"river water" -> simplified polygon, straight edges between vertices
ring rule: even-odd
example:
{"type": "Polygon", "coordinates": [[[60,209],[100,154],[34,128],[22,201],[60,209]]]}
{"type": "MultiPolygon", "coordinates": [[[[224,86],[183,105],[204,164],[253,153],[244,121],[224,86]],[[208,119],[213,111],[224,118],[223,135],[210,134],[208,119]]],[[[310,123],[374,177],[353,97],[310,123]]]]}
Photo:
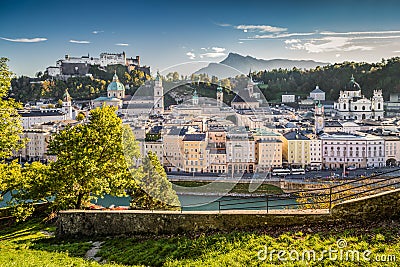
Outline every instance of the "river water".
{"type": "MultiPolygon", "coordinates": [[[[265,197],[245,197],[247,198],[240,197],[226,196],[218,198],[214,196],[198,195],[179,195],[179,198],[183,211],[204,211],[229,210],[227,209],[236,210],[261,210],[270,209],[282,209],[286,207],[281,205],[289,205],[293,208],[296,202],[294,199],[274,200],[270,198],[267,205],[265,197]]],[[[107,195],[103,198],[99,198],[97,201],[93,201],[93,203],[105,207],[110,207],[111,205],[118,206],[129,206],[131,198],[129,197],[118,197],[107,195]]],[[[0,208],[7,206],[7,201],[10,200],[10,194],[6,194],[0,204],[0,208]]]]}

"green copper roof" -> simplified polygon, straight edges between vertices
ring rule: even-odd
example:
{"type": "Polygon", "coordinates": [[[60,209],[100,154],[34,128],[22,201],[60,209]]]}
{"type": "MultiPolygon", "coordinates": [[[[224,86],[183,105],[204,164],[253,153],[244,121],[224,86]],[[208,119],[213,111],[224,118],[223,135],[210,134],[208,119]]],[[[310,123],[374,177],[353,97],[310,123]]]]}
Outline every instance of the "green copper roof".
{"type": "Polygon", "coordinates": [[[115,73],[113,77],[113,81],[108,85],[107,90],[108,91],[121,90],[125,90],[125,88],[123,84],[119,82],[119,79],[116,73],[115,73]]]}
{"type": "Polygon", "coordinates": [[[222,92],[222,90],[223,90],[221,86],[221,82],[220,81],[217,88],[217,92],[222,92]]]}
{"type": "Polygon", "coordinates": [[[197,90],[195,90],[192,97],[192,98],[196,99],[194,98],[198,98],[197,90]]]}

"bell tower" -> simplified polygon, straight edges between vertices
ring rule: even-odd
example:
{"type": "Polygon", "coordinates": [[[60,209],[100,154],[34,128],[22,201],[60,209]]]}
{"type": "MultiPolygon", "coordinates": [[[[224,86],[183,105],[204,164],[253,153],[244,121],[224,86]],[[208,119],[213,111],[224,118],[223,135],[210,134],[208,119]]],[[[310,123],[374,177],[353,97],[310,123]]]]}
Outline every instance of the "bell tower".
{"type": "Polygon", "coordinates": [[[217,94],[216,92],[217,100],[217,104],[220,108],[223,104],[223,88],[221,87],[221,83],[219,82],[217,89],[217,94]]]}
{"type": "Polygon", "coordinates": [[[153,106],[154,114],[158,114],[162,115],[164,112],[164,95],[163,91],[162,78],[158,71],[157,70],[157,75],[155,80],[154,91],[154,104],[153,106]]]}
{"type": "Polygon", "coordinates": [[[324,107],[319,101],[318,104],[315,105],[314,120],[315,118],[315,134],[320,134],[318,133],[323,132],[325,124],[324,111],[324,107]]]}
{"type": "Polygon", "coordinates": [[[66,89],[64,95],[63,94],[62,108],[62,112],[66,114],[67,115],[67,119],[73,119],[72,116],[72,102],[71,104],[72,99],[68,91],[68,89],[66,89]]]}

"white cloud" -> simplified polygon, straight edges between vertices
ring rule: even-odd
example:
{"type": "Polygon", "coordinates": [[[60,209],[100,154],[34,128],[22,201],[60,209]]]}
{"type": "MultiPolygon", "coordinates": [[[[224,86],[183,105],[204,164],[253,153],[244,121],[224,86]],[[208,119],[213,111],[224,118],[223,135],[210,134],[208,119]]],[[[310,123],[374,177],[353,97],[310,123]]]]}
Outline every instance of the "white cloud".
{"type": "Polygon", "coordinates": [[[227,49],[220,47],[212,47],[211,49],[216,52],[219,53],[223,52],[227,49]]]}
{"type": "Polygon", "coordinates": [[[289,39],[284,41],[285,44],[289,44],[300,43],[300,40],[298,39],[289,39]]]}
{"type": "Polygon", "coordinates": [[[114,45],[121,46],[129,46],[129,44],[127,43],[118,43],[114,45]]]}
{"type": "Polygon", "coordinates": [[[211,52],[207,53],[204,53],[200,55],[200,58],[205,58],[203,57],[212,58],[216,58],[221,57],[226,55],[225,53],[221,52],[211,52]]]}
{"type": "Polygon", "coordinates": [[[341,54],[336,54],[335,57],[337,58],[341,56],[341,54]]]}
{"type": "Polygon", "coordinates": [[[39,37],[35,38],[18,38],[14,39],[2,37],[0,37],[0,39],[1,39],[12,42],[30,43],[42,42],[47,40],[47,38],[43,38],[39,37]]]}
{"type": "Polygon", "coordinates": [[[288,49],[295,50],[305,50],[310,53],[317,53],[337,51],[356,51],[354,50],[369,51],[375,48],[368,46],[355,45],[351,42],[351,38],[334,36],[328,36],[330,37],[325,37],[317,39],[313,39],[308,41],[304,43],[296,43],[291,45],[288,49]]]}
{"type": "Polygon", "coordinates": [[[399,34],[400,32],[400,31],[395,30],[393,31],[367,31],[349,32],[332,32],[328,31],[320,32],[321,35],[359,35],[376,35],[383,34],[381,35],[388,34],[399,34]]]}
{"type": "Polygon", "coordinates": [[[296,36],[308,36],[316,34],[315,32],[310,32],[306,33],[282,33],[272,34],[260,35],[256,35],[249,38],[256,39],[271,39],[282,38],[286,38],[296,36]]]}
{"type": "Polygon", "coordinates": [[[278,27],[267,25],[238,25],[234,27],[237,29],[242,30],[246,32],[249,31],[270,32],[271,33],[282,32],[287,30],[287,28],[278,27]]]}
{"type": "Polygon", "coordinates": [[[105,32],[103,31],[96,30],[91,32],[94,34],[97,34],[105,32]]]}
{"type": "Polygon", "coordinates": [[[233,26],[231,24],[227,23],[215,23],[219,26],[224,27],[228,27],[233,26]]]}
{"type": "Polygon", "coordinates": [[[69,40],[70,43],[83,44],[87,44],[92,43],[90,41],[82,40],[74,40],[73,39],[69,40]]]}
{"type": "Polygon", "coordinates": [[[191,59],[195,59],[196,55],[192,52],[187,52],[186,55],[191,59]]]}

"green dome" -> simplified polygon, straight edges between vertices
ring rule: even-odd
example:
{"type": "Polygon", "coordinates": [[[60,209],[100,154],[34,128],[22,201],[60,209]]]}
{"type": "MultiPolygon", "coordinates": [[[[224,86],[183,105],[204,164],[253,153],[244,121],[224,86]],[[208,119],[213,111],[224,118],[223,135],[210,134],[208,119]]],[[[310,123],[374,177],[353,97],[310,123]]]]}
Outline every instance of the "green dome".
{"type": "Polygon", "coordinates": [[[108,91],[121,90],[125,90],[125,88],[123,84],[119,82],[119,81],[118,77],[115,72],[113,79],[113,81],[108,85],[107,90],[108,91]]]}

